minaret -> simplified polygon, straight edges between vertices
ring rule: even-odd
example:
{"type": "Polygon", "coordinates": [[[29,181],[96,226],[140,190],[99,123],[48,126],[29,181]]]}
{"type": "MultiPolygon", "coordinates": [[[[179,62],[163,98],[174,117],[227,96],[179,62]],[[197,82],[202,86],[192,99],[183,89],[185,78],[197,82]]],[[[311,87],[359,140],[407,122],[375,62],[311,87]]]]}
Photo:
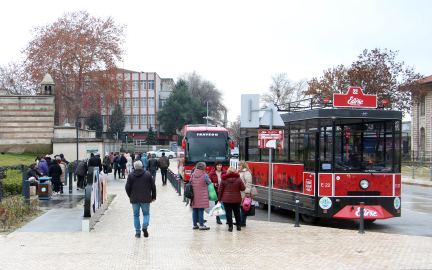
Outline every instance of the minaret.
{"type": "Polygon", "coordinates": [[[46,74],[42,82],[41,83],[41,94],[44,95],[54,95],[54,88],[55,84],[50,74],[46,74]]]}

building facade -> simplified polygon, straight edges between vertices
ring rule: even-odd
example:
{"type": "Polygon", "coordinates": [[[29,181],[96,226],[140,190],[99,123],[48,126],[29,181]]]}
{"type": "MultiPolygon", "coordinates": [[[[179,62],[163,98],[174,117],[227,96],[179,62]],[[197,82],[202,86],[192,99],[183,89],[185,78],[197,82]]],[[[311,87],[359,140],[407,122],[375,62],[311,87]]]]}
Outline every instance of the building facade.
{"type": "MultiPolygon", "coordinates": [[[[118,76],[118,85],[122,91],[122,95],[119,102],[123,109],[126,119],[125,132],[129,133],[129,135],[134,134],[135,140],[144,140],[151,126],[155,134],[159,144],[167,144],[172,140],[171,136],[164,136],[160,135],[162,130],[157,118],[157,113],[165,104],[168,97],[172,92],[175,86],[173,78],[162,78],[155,72],[139,72],[121,69],[118,76]]],[[[108,106],[100,111],[103,119],[104,129],[105,133],[109,127],[109,117],[111,112],[108,106]]]]}
{"type": "Polygon", "coordinates": [[[432,75],[425,78],[420,81],[421,85],[426,86],[426,96],[419,101],[421,102],[413,103],[412,112],[412,129],[411,127],[412,134],[411,139],[412,145],[411,143],[412,160],[421,160],[430,161],[432,156],[432,75]]]}

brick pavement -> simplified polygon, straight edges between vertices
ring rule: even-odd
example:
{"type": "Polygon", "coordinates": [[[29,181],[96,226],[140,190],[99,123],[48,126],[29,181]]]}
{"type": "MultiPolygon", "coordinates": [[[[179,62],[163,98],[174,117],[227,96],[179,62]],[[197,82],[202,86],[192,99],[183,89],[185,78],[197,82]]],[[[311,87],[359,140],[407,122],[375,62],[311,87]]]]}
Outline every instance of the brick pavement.
{"type": "Polygon", "coordinates": [[[150,214],[149,238],[135,239],[132,210],[123,186],[109,186],[108,194],[118,194],[91,233],[73,232],[55,233],[15,232],[0,238],[0,269],[136,269],[152,268],[165,269],[288,269],[292,268],[309,269],[393,269],[432,268],[432,239],[428,237],[413,236],[366,232],[360,235],[355,231],[302,225],[299,229],[291,224],[249,220],[246,227],[240,231],[228,232],[225,224],[217,225],[214,217],[208,217],[209,231],[192,230],[191,212],[187,212],[181,199],[170,185],[161,186],[160,174],[157,173],[157,201],[151,205],[150,214]]]}

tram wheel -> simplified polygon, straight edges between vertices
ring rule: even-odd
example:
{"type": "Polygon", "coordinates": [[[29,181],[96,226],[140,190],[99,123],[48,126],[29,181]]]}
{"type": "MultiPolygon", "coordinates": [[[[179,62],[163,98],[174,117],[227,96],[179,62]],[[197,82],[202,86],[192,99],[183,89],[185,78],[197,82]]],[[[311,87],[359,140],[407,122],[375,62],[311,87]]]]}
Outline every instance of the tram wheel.
{"type": "Polygon", "coordinates": [[[263,210],[267,210],[268,208],[268,204],[260,203],[259,206],[260,209],[263,210]]]}
{"type": "Polygon", "coordinates": [[[304,222],[311,224],[317,223],[320,219],[320,218],[304,214],[301,214],[301,216],[304,222]]]}

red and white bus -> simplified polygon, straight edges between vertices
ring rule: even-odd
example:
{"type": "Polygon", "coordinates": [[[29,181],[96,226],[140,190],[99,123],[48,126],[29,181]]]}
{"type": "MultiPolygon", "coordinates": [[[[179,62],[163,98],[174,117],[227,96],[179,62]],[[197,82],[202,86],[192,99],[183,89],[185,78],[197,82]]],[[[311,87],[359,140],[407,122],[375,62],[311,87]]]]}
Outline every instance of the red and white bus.
{"type": "MultiPolygon", "coordinates": [[[[284,148],[275,150],[272,157],[271,206],[294,211],[297,197],[300,202],[300,213],[306,222],[314,222],[321,218],[358,219],[361,201],[365,203],[365,220],[372,222],[376,220],[401,216],[401,186],[402,112],[372,108],[338,108],[315,104],[311,98],[310,105],[298,108],[291,107],[289,111],[279,112],[285,124],[283,143],[284,148]]],[[[252,173],[254,183],[260,195],[254,198],[264,206],[268,205],[269,167],[269,149],[258,149],[258,129],[242,128],[240,139],[240,159],[246,160],[252,173]]]]}
{"type": "Polygon", "coordinates": [[[178,134],[178,148],[177,152],[178,172],[181,177],[186,181],[190,181],[190,175],[192,170],[198,162],[205,162],[207,166],[205,171],[210,171],[213,166],[214,168],[214,162],[217,160],[221,161],[224,168],[226,169],[229,167],[230,157],[230,150],[234,148],[234,143],[231,139],[227,130],[223,127],[212,125],[185,125],[178,134]]]}

